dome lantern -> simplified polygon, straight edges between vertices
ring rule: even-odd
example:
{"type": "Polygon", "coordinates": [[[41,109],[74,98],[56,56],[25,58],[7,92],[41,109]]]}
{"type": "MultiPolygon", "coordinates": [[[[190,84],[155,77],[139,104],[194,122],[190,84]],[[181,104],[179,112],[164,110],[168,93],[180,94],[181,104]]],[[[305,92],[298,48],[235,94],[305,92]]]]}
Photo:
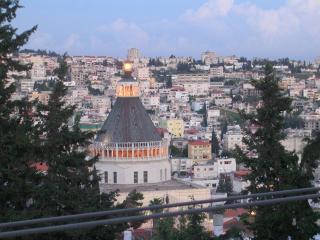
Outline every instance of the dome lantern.
{"type": "Polygon", "coordinates": [[[134,79],[131,76],[133,69],[132,63],[129,61],[124,61],[123,64],[123,68],[124,76],[122,80],[118,82],[116,89],[116,93],[117,97],[139,97],[140,93],[139,92],[139,87],[138,82],[134,79]]]}

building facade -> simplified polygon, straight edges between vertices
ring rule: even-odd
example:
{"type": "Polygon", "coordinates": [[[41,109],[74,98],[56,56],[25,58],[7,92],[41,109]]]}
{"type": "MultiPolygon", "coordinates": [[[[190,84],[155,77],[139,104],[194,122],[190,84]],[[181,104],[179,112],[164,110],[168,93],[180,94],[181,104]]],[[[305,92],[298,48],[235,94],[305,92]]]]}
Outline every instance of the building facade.
{"type": "MultiPolygon", "coordinates": [[[[128,73],[118,84],[116,91],[117,95],[117,99],[102,128],[95,141],[90,148],[92,156],[99,155],[99,160],[96,164],[97,169],[101,175],[102,183],[107,184],[120,185],[157,183],[166,181],[171,179],[171,170],[168,155],[168,144],[167,140],[161,138],[141,102],[139,96],[139,87],[137,82],[128,73]]],[[[132,71],[125,68],[124,71],[132,71]]]]}
{"type": "Polygon", "coordinates": [[[210,160],[212,158],[211,151],[211,144],[209,141],[201,140],[195,140],[193,141],[189,141],[188,146],[188,157],[194,160],[194,162],[201,162],[210,160]]]}

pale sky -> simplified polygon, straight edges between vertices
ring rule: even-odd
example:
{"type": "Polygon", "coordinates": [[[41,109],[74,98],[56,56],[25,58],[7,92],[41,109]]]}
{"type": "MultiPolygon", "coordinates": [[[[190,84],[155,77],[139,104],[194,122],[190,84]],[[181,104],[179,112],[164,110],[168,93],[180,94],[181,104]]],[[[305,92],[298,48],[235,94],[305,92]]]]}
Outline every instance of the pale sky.
{"type": "Polygon", "coordinates": [[[320,0],[206,0],[64,0],[20,0],[24,8],[18,11],[14,24],[21,31],[37,24],[39,28],[30,40],[26,48],[54,50],[60,53],[67,52],[72,55],[105,55],[117,57],[125,56],[128,48],[135,47],[140,49],[144,56],[167,56],[171,54],[179,56],[192,56],[199,59],[202,51],[210,50],[222,55],[233,55],[252,57],[264,57],[277,58],[286,57],[311,60],[320,55],[320,0]]]}

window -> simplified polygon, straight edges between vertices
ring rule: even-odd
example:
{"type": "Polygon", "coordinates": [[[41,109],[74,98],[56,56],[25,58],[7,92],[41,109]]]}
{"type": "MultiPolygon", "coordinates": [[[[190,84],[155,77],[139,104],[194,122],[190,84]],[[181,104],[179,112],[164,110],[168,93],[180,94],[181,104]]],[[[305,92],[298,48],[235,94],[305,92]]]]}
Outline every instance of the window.
{"type": "Polygon", "coordinates": [[[165,180],[167,180],[167,169],[165,167],[165,180]]]}
{"type": "Polygon", "coordinates": [[[108,173],[106,170],[104,173],[104,180],[107,185],[108,182],[108,173]]]}
{"type": "Polygon", "coordinates": [[[143,179],[144,183],[148,183],[148,171],[144,171],[143,174],[143,179]]]}
{"type": "Polygon", "coordinates": [[[134,184],[137,184],[138,182],[138,173],[136,170],[134,173],[134,184]]]}
{"type": "Polygon", "coordinates": [[[225,161],[224,164],[231,164],[231,161],[225,161]]]}
{"type": "Polygon", "coordinates": [[[163,175],[162,177],[163,172],[162,174],[162,169],[160,169],[160,179],[162,182],[163,175]]]}
{"type": "Polygon", "coordinates": [[[113,183],[116,184],[117,184],[117,172],[113,172],[113,183]]]}
{"type": "Polygon", "coordinates": [[[213,168],[209,168],[209,171],[213,171],[214,169],[213,168]]]}

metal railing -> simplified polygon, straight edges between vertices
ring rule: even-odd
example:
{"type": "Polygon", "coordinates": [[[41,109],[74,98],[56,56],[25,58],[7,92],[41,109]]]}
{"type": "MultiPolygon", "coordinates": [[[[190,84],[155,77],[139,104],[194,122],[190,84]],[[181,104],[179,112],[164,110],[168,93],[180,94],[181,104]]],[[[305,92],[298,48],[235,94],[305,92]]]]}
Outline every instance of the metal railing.
{"type": "Polygon", "coordinates": [[[147,220],[168,217],[206,212],[212,212],[223,209],[245,208],[257,206],[286,203],[289,202],[320,198],[319,187],[311,187],[309,188],[295,189],[262,193],[233,196],[225,198],[211,199],[184,202],[136,208],[122,209],[86,213],[56,217],[50,217],[12,222],[4,223],[0,223],[0,238],[6,238],[53,232],[96,227],[97,226],[118,224],[121,223],[147,220]],[[250,202],[240,203],[235,203],[223,205],[213,206],[202,208],[194,208],[186,210],[149,214],[134,216],[121,216],[121,214],[135,213],[139,212],[148,211],[149,213],[154,210],[202,204],[239,200],[248,198],[250,202]],[[49,226],[5,231],[2,229],[9,228],[24,227],[37,224],[44,224],[60,222],[67,222],[70,221],[76,221],[76,223],[71,223],[49,226]],[[79,222],[79,220],[84,219],[107,217],[112,215],[112,218],[79,222]]]}

